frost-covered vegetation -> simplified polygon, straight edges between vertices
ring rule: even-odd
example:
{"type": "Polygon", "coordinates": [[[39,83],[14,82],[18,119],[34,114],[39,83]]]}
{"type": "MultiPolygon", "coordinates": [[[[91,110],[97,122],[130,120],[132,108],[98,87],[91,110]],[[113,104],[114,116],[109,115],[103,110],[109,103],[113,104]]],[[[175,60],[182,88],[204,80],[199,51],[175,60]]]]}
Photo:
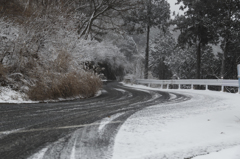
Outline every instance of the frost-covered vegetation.
{"type": "Polygon", "coordinates": [[[71,11],[73,6],[63,6],[59,3],[55,4],[53,3],[43,4],[32,1],[1,1],[2,4],[0,22],[0,52],[1,58],[0,69],[1,77],[0,81],[2,86],[8,86],[17,91],[23,92],[28,95],[31,100],[42,100],[63,98],[79,96],[82,97],[89,97],[94,96],[101,87],[101,79],[95,74],[83,69],[83,55],[86,54],[84,50],[78,49],[88,44],[88,41],[78,39],[76,26],[81,14],[76,13],[71,11]]]}
{"type": "Polygon", "coordinates": [[[82,97],[91,97],[101,86],[101,78],[113,80],[121,80],[126,75],[135,78],[148,77],[162,79],[170,79],[174,76],[178,78],[236,78],[236,65],[239,61],[239,35],[238,25],[239,21],[239,1],[225,2],[215,0],[210,2],[198,1],[190,4],[188,0],[178,0],[184,2],[182,8],[187,14],[180,16],[176,16],[175,20],[170,20],[170,6],[166,0],[73,0],[69,1],[59,0],[54,1],[46,0],[0,0],[0,80],[1,86],[6,86],[29,95],[31,99],[36,100],[63,98],[76,95],[80,93],[82,97]],[[226,25],[219,21],[219,15],[224,18],[226,25]],[[214,51],[217,46],[223,53],[214,51]],[[172,31],[173,27],[178,33],[172,31]],[[76,92],[75,88],[80,89],[76,92]],[[87,86],[85,89],[82,85],[87,86]]]}
{"type": "Polygon", "coordinates": [[[66,2],[63,0],[52,1],[22,0],[4,0],[0,2],[0,73],[1,75],[0,80],[1,86],[8,87],[16,91],[22,92],[28,95],[31,100],[46,100],[79,96],[84,98],[94,96],[101,87],[101,78],[106,78],[112,80],[121,80],[126,73],[133,73],[133,67],[138,66],[141,70],[142,64],[135,59],[139,59],[139,53],[137,47],[133,38],[123,32],[120,33],[120,26],[124,22],[117,22],[124,18],[119,13],[133,9],[138,5],[137,1],[130,3],[127,0],[123,1],[98,1],[74,0],[66,2]]]}

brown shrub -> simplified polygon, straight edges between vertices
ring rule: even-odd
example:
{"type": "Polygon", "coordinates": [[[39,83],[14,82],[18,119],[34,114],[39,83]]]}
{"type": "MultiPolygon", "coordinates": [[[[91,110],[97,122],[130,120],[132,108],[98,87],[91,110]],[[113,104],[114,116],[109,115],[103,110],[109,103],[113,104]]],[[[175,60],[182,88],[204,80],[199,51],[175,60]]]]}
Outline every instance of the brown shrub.
{"type": "Polygon", "coordinates": [[[34,86],[30,87],[28,94],[29,98],[36,101],[52,100],[61,98],[76,97],[78,96],[84,98],[88,98],[94,96],[97,92],[102,86],[102,83],[100,79],[96,76],[90,73],[83,72],[81,73],[72,72],[67,74],[62,75],[56,74],[48,74],[48,78],[44,78],[39,80],[34,86]]]}
{"type": "Polygon", "coordinates": [[[6,73],[7,75],[8,69],[6,69],[0,62],[0,85],[2,86],[6,86],[7,84],[6,73]]]}

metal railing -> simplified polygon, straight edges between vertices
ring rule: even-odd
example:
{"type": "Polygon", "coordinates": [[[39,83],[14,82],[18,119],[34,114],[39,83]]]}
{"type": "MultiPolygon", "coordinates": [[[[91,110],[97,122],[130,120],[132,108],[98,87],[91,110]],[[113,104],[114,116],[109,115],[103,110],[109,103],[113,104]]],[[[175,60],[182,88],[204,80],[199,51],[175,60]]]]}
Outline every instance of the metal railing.
{"type": "Polygon", "coordinates": [[[136,78],[135,83],[140,84],[146,84],[149,86],[151,86],[151,84],[156,84],[160,85],[161,88],[163,88],[163,85],[167,85],[167,89],[169,89],[169,86],[172,85],[178,85],[178,88],[181,89],[181,85],[190,85],[191,87],[191,89],[193,89],[195,85],[204,85],[207,90],[208,88],[208,86],[221,86],[221,91],[223,91],[225,86],[234,87],[239,87],[240,85],[240,81],[236,80],[231,80],[213,79],[201,79],[203,80],[198,79],[194,79],[178,80],[163,80],[145,79],[137,79],[136,78]]]}
{"type": "Polygon", "coordinates": [[[239,84],[239,88],[238,92],[240,93],[240,63],[237,67],[238,71],[238,78],[239,84]]]}
{"type": "Polygon", "coordinates": [[[149,86],[151,86],[151,84],[156,84],[160,85],[161,88],[163,88],[163,85],[167,85],[167,89],[169,89],[169,86],[172,85],[178,85],[178,88],[181,89],[181,85],[191,85],[191,89],[195,88],[194,87],[194,85],[204,85],[206,90],[208,89],[208,86],[221,86],[221,91],[224,91],[224,87],[238,87],[238,91],[240,94],[240,63],[237,67],[238,73],[238,80],[217,79],[193,79],[175,80],[163,80],[145,79],[137,79],[135,80],[128,77],[124,79],[126,80],[124,81],[139,84],[146,84],[149,86]]]}

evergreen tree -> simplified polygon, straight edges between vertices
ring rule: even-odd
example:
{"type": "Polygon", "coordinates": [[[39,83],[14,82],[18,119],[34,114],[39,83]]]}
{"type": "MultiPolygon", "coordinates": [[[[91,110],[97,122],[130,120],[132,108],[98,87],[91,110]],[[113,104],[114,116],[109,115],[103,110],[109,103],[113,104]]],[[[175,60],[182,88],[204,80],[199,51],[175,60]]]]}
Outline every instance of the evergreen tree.
{"type": "Polygon", "coordinates": [[[186,46],[191,46],[195,45],[197,58],[197,67],[196,78],[199,79],[201,78],[201,65],[202,47],[203,47],[210,43],[216,43],[217,39],[217,35],[213,34],[213,29],[214,29],[211,25],[211,20],[206,15],[204,11],[205,9],[205,3],[201,1],[183,0],[178,0],[179,3],[183,1],[184,6],[181,6],[180,9],[184,10],[188,8],[185,12],[184,16],[177,16],[173,22],[177,27],[175,28],[179,30],[180,30],[181,34],[178,38],[178,44],[183,47],[186,46]]]}
{"type": "Polygon", "coordinates": [[[147,37],[146,42],[145,59],[145,63],[144,78],[146,79],[148,78],[149,60],[149,47],[150,35],[150,31],[152,27],[157,27],[163,29],[161,30],[166,30],[167,22],[167,21],[170,17],[170,7],[169,3],[165,0],[147,0],[142,2],[143,5],[137,10],[135,10],[129,13],[125,18],[125,25],[128,30],[132,33],[134,32],[137,33],[142,33],[146,31],[147,37]]]}
{"type": "Polygon", "coordinates": [[[149,62],[152,73],[153,71],[153,76],[154,76],[160,79],[169,79],[172,77],[172,73],[170,69],[168,63],[167,65],[165,59],[170,56],[174,55],[176,44],[175,39],[173,39],[172,35],[168,30],[165,34],[163,31],[159,31],[161,32],[151,41],[150,49],[150,53],[149,62]]]}
{"type": "MultiPolygon", "coordinates": [[[[231,55],[231,51],[238,46],[236,45],[237,46],[231,45],[236,42],[236,36],[234,35],[238,35],[240,32],[240,0],[226,0],[222,1],[216,0],[212,0],[210,1],[204,1],[205,5],[205,13],[211,20],[211,24],[215,31],[213,32],[220,38],[221,46],[223,52],[221,68],[221,78],[229,78],[227,70],[227,65],[230,57],[234,57],[236,55],[231,55]]],[[[235,61],[234,64],[236,65],[235,61]]],[[[237,69],[232,69],[235,70],[237,69]]]]}
{"type": "MultiPolygon", "coordinates": [[[[224,61],[225,65],[224,71],[225,70],[224,74],[224,78],[227,79],[237,79],[237,65],[240,64],[240,34],[234,34],[236,35],[232,35],[231,38],[232,40],[228,42],[227,49],[226,47],[227,53],[227,54],[224,61]]],[[[223,61],[222,62],[223,64],[223,61]]]]}

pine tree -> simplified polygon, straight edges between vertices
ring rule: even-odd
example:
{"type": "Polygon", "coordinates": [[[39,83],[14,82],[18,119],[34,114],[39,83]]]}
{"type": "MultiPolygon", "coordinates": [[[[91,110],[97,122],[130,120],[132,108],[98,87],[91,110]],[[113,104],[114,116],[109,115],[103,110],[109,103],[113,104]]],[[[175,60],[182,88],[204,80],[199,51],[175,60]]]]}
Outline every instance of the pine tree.
{"type": "Polygon", "coordinates": [[[215,31],[214,33],[220,38],[221,46],[223,52],[221,70],[221,78],[229,78],[226,70],[227,66],[227,59],[229,59],[229,56],[233,56],[230,53],[233,48],[238,46],[231,45],[235,42],[236,36],[234,35],[238,35],[240,32],[240,27],[239,29],[240,23],[240,1],[238,0],[228,0],[222,1],[216,0],[212,0],[210,1],[206,1],[205,4],[205,13],[211,20],[212,27],[213,27],[215,31]]]}
{"type": "Polygon", "coordinates": [[[165,59],[171,56],[175,56],[174,55],[176,44],[175,40],[170,32],[170,31],[165,32],[161,31],[160,32],[152,41],[151,39],[150,52],[149,63],[151,71],[152,71],[153,75],[154,76],[160,79],[169,79],[172,77],[172,73],[170,69],[168,63],[167,65],[165,59]]]}
{"type": "Polygon", "coordinates": [[[184,6],[183,7],[182,5],[180,9],[184,10],[188,8],[185,12],[184,16],[177,16],[173,23],[177,26],[176,29],[180,30],[181,33],[178,39],[178,42],[180,46],[190,46],[195,45],[197,58],[197,69],[196,78],[199,79],[201,78],[201,65],[202,47],[203,47],[210,43],[216,43],[217,39],[217,38],[216,34],[213,34],[214,30],[212,26],[211,25],[211,21],[205,13],[206,6],[204,2],[199,0],[198,1],[186,0],[178,0],[179,2],[183,2],[184,6]]]}
{"type": "Polygon", "coordinates": [[[145,1],[143,0],[143,5],[137,10],[135,10],[129,13],[129,15],[125,17],[125,22],[126,26],[130,32],[133,32],[142,33],[146,32],[147,36],[146,42],[145,59],[145,63],[144,78],[146,79],[148,78],[149,62],[149,48],[150,34],[151,28],[156,27],[160,28],[165,31],[167,24],[167,22],[170,17],[170,6],[166,0],[147,0],[145,1]]]}

